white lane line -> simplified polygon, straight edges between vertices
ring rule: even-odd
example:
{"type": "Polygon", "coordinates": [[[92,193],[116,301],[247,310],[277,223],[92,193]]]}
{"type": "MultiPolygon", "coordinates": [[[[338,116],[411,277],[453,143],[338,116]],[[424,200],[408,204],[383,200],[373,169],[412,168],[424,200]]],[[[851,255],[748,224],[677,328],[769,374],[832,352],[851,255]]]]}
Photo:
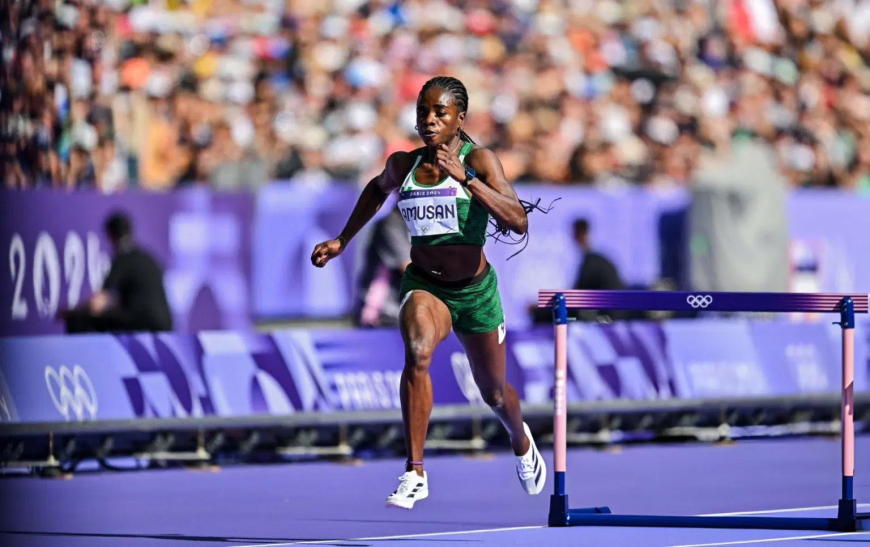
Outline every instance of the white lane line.
{"type": "MultiPolygon", "coordinates": [[[[283,547],[295,545],[313,545],[334,543],[405,539],[486,533],[536,529],[546,528],[547,526],[535,526],[515,527],[445,532],[375,537],[348,539],[315,540],[285,543],[276,543],[234,546],[232,547],[283,547]]],[[[799,512],[832,509],[836,510],[837,506],[818,506],[811,507],[756,511],[709,514],[697,516],[730,516],[753,515],[799,512]]],[[[791,539],[807,539],[836,536],[845,534],[826,534],[817,536],[778,538],[759,540],[679,546],[671,547],[710,547],[724,545],[738,545],[742,544],[778,541],[783,541],[791,539]]],[[[858,504],[858,507],[870,507],[870,504],[858,504]]],[[[869,532],[857,532],[855,533],[847,533],[844,535],[859,534],[869,532]]]]}
{"type": "MultiPolygon", "coordinates": [[[[700,516],[735,516],[758,515],[783,513],[800,512],[821,510],[836,509],[839,507],[832,505],[830,506],[823,506],[785,509],[736,512],[699,515],[700,516]]],[[[870,507],[870,504],[865,503],[856,505],[860,508],[863,507],[870,507]]]]}
{"type": "Polygon", "coordinates": [[[669,546],[672,547],[711,547],[752,544],[769,543],[793,540],[802,540],[822,538],[835,537],[862,535],[866,535],[870,532],[848,532],[844,533],[837,533],[801,536],[784,537],[763,539],[713,543],[669,546]]]}
{"type": "Polygon", "coordinates": [[[501,528],[444,532],[403,535],[374,537],[351,539],[345,539],[318,540],[284,543],[256,544],[252,545],[234,546],[232,547],[282,547],[294,545],[311,545],[335,543],[354,542],[386,540],[405,539],[459,535],[486,533],[538,529],[547,527],[540,525],[538,526],[530,526],[501,528]]]}

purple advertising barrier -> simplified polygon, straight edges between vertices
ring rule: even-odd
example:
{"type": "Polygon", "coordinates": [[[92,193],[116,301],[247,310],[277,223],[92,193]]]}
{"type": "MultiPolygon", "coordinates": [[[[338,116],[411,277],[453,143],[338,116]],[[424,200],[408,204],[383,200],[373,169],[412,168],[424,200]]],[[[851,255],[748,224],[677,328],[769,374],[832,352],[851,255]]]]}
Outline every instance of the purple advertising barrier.
{"type": "Polygon", "coordinates": [[[866,247],[866,234],[870,232],[870,199],[862,198],[852,193],[827,190],[807,190],[793,193],[789,205],[789,225],[792,242],[802,247],[803,259],[811,269],[801,275],[810,278],[806,282],[814,282],[817,288],[806,289],[815,292],[870,292],[870,253],[862,252],[866,247]]]}
{"type": "MultiPolygon", "coordinates": [[[[52,336],[0,338],[0,422],[33,423],[157,418],[282,416],[298,413],[336,413],[352,411],[400,409],[399,384],[404,361],[401,337],[397,330],[282,330],[270,334],[210,330],[196,334],[52,336]]],[[[568,339],[568,402],[793,396],[837,392],[839,340],[830,335],[825,324],[760,323],[741,319],[721,320],[675,320],[662,323],[571,324],[568,339]]],[[[527,404],[552,405],[554,353],[552,328],[544,327],[507,333],[507,377],[527,404]]],[[[464,352],[453,334],[436,350],[431,369],[435,405],[483,405],[464,352]]],[[[870,370],[870,320],[858,324],[856,340],[856,391],[868,390],[870,370]]]]}
{"type": "MultiPolygon", "coordinates": [[[[169,333],[163,334],[18,337],[0,339],[0,421],[17,423],[220,416],[286,415],[301,412],[323,412],[400,409],[399,385],[405,354],[399,333],[391,330],[353,331],[316,331],[288,330],[267,334],[243,332],[204,331],[196,335],[169,333]]],[[[481,404],[464,351],[454,336],[437,348],[432,369],[436,405],[481,404]]]]}
{"type": "MultiPolygon", "coordinates": [[[[669,351],[678,393],[688,398],[743,397],[758,397],[775,394],[782,395],[783,386],[776,386],[777,374],[761,360],[752,335],[752,326],[748,321],[738,320],[719,325],[715,320],[675,320],[665,325],[669,346],[669,351]]],[[[793,395],[801,392],[791,389],[789,394],[793,395]]],[[[788,387],[794,387],[790,381],[788,387]]]]}
{"type": "Polygon", "coordinates": [[[253,257],[254,271],[253,299],[255,312],[259,318],[294,317],[340,317],[350,312],[353,297],[355,272],[357,267],[356,250],[360,238],[355,238],[340,256],[333,258],[325,268],[316,268],[311,263],[310,256],[318,243],[334,238],[341,232],[358,198],[360,190],[350,185],[334,185],[321,190],[287,184],[276,184],[264,188],[257,194],[257,211],[253,257]]]}
{"type": "MultiPolygon", "coordinates": [[[[571,228],[576,218],[588,218],[596,228],[593,238],[598,249],[606,253],[618,264],[625,279],[631,283],[650,283],[658,276],[661,251],[657,235],[662,217],[682,210],[686,203],[686,194],[677,192],[652,193],[636,190],[607,193],[589,189],[566,188],[543,185],[517,185],[516,190],[522,199],[533,202],[539,199],[541,208],[554,207],[546,214],[537,211],[531,214],[528,244],[523,252],[509,258],[524,245],[511,245],[488,238],[485,251],[498,272],[500,289],[509,328],[524,328],[530,326],[529,306],[534,303],[537,290],[546,286],[570,286],[575,279],[582,256],[573,240],[571,228]]],[[[335,185],[322,189],[314,189],[288,184],[274,184],[258,192],[254,259],[254,311],[259,318],[290,317],[338,317],[349,312],[356,289],[354,281],[361,265],[358,246],[366,242],[366,228],[343,253],[322,269],[311,266],[310,256],[315,245],[340,233],[359,197],[360,189],[350,185],[335,185]]],[[[396,200],[393,195],[368,227],[393,208],[396,200]]]]}
{"type": "MultiPolygon", "coordinates": [[[[310,339],[317,356],[317,366],[328,380],[335,398],[334,405],[335,410],[401,410],[399,395],[400,378],[404,364],[404,346],[398,331],[386,329],[369,330],[330,330],[296,331],[295,336],[302,336],[310,339]]],[[[450,336],[436,349],[430,371],[433,387],[433,395],[436,405],[480,403],[479,393],[470,388],[474,385],[467,357],[455,336],[450,336]]]]}
{"type": "MultiPolygon", "coordinates": [[[[787,395],[793,393],[820,393],[837,391],[841,373],[841,360],[839,348],[842,335],[839,329],[834,340],[828,333],[825,325],[816,323],[793,324],[777,322],[753,324],[751,332],[759,360],[764,363],[771,363],[766,368],[771,387],[776,394],[787,395]]],[[[862,363],[856,360],[856,377],[864,378],[862,363]]]]}
{"type": "Polygon", "coordinates": [[[103,221],[112,210],[123,209],[131,215],[137,242],[154,254],[164,269],[164,283],[178,332],[193,332],[204,329],[248,329],[251,324],[250,302],[253,196],[246,194],[216,194],[203,189],[192,189],[164,194],[132,192],[104,195],[87,192],[54,192],[48,191],[0,192],[0,237],[9,265],[3,269],[11,274],[0,285],[0,334],[5,335],[28,335],[62,333],[62,324],[54,319],[57,311],[79,304],[100,288],[110,263],[110,249],[102,230],[103,221]]]}
{"type": "MultiPolygon", "coordinates": [[[[612,324],[576,323],[569,327],[567,345],[568,374],[567,389],[567,402],[584,401],[604,401],[617,399],[636,400],[662,400],[678,397],[673,371],[668,360],[668,342],[660,325],[653,323],[632,323],[612,324]]],[[[553,397],[554,359],[552,328],[535,328],[533,337],[513,342],[512,350],[526,379],[523,383],[528,402],[549,403],[553,397]]]]}
{"type": "MultiPolygon", "coordinates": [[[[552,209],[547,214],[537,211],[531,212],[527,245],[518,255],[509,258],[525,244],[512,245],[489,238],[484,249],[499,274],[499,287],[509,329],[522,329],[531,326],[530,306],[535,305],[537,290],[550,287],[572,287],[583,257],[573,240],[572,225],[580,217],[591,221],[593,247],[612,259],[626,285],[647,288],[665,276],[679,281],[686,273],[683,263],[685,251],[684,216],[691,197],[686,191],[652,191],[636,188],[615,191],[536,184],[519,184],[514,186],[520,198],[552,209]]],[[[358,246],[365,243],[365,229],[343,255],[321,270],[311,266],[309,258],[315,244],[340,233],[361,191],[354,186],[337,184],[321,190],[300,189],[293,185],[275,185],[261,189],[258,199],[257,234],[255,248],[255,312],[258,317],[285,317],[300,316],[339,317],[349,312],[355,290],[355,273],[360,269],[358,246]]],[[[792,290],[803,292],[870,292],[870,255],[853,251],[864,247],[863,236],[870,227],[870,200],[855,199],[851,194],[825,191],[797,191],[790,194],[788,211],[792,246],[792,290]]],[[[382,215],[393,206],[387,203],[381,210],[382,215]]]]}

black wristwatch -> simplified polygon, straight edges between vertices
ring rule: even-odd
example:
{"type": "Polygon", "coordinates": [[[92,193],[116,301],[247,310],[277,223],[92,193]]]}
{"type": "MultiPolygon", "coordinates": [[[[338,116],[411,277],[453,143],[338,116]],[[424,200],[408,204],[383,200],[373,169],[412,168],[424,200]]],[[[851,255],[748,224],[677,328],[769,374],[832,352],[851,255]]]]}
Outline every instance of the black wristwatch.
{"type": "Polygon", "coordinates": [[[467,186],[470,181],[476,178],[476,171],[469,166],[465,165],[465,179],[461,182],[462,186],[467,186]]]}

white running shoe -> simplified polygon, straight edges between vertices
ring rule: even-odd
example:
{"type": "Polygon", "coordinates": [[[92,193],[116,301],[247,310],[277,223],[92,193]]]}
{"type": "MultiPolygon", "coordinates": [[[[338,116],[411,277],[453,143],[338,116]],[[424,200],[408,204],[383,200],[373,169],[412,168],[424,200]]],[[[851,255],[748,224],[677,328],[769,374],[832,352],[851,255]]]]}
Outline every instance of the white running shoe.
{"type": "Polygon", "coordinates": [[[525,491],[530,495],[537,495],[542,491],[546,481],[547,472],[545,463],[537,448],[528,426],[524,423],[524,430],[530,441],[530,447],[528,451],[525,455],[517,457],[517,475],[525,491]]]}
{"type": "Polygon", "coordinates": [[[424,476],[420,477],[414,470],[405,473],[399,477],[400,483],[397,489],[387,498],[386,503],[387,507],[396,507],[406,509],[412,509],[414,502],[427,498],[429,493],[428,486],[428,475],[424,470],[424,476]]]}

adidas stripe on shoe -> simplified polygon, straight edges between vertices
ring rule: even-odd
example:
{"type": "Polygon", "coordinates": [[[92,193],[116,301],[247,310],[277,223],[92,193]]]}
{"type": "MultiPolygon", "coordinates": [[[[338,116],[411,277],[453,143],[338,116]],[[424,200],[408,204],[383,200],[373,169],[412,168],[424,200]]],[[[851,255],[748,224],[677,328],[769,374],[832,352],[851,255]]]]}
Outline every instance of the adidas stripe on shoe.
{"type": "Polygon", "coordinates": [[[397,489],[386,499],[386,507],[396,507],[406,509],[412,509],[415,502],[427,498],[429,493],[428,488],[428,476],[425,470],[422,478],[414,471],[408,471],[399,477],[400,483],[397,489]]]}
{"type": "Polygon", "coordinates": [[[530,447],[528,451],[525,455],[517,457],[517,475],[525,491],[530,495],[537,495],[542,491],[546,481],[546,465],[537,448],[528,426],[524,423],[524,430],[530,441],[530,447]]]}

